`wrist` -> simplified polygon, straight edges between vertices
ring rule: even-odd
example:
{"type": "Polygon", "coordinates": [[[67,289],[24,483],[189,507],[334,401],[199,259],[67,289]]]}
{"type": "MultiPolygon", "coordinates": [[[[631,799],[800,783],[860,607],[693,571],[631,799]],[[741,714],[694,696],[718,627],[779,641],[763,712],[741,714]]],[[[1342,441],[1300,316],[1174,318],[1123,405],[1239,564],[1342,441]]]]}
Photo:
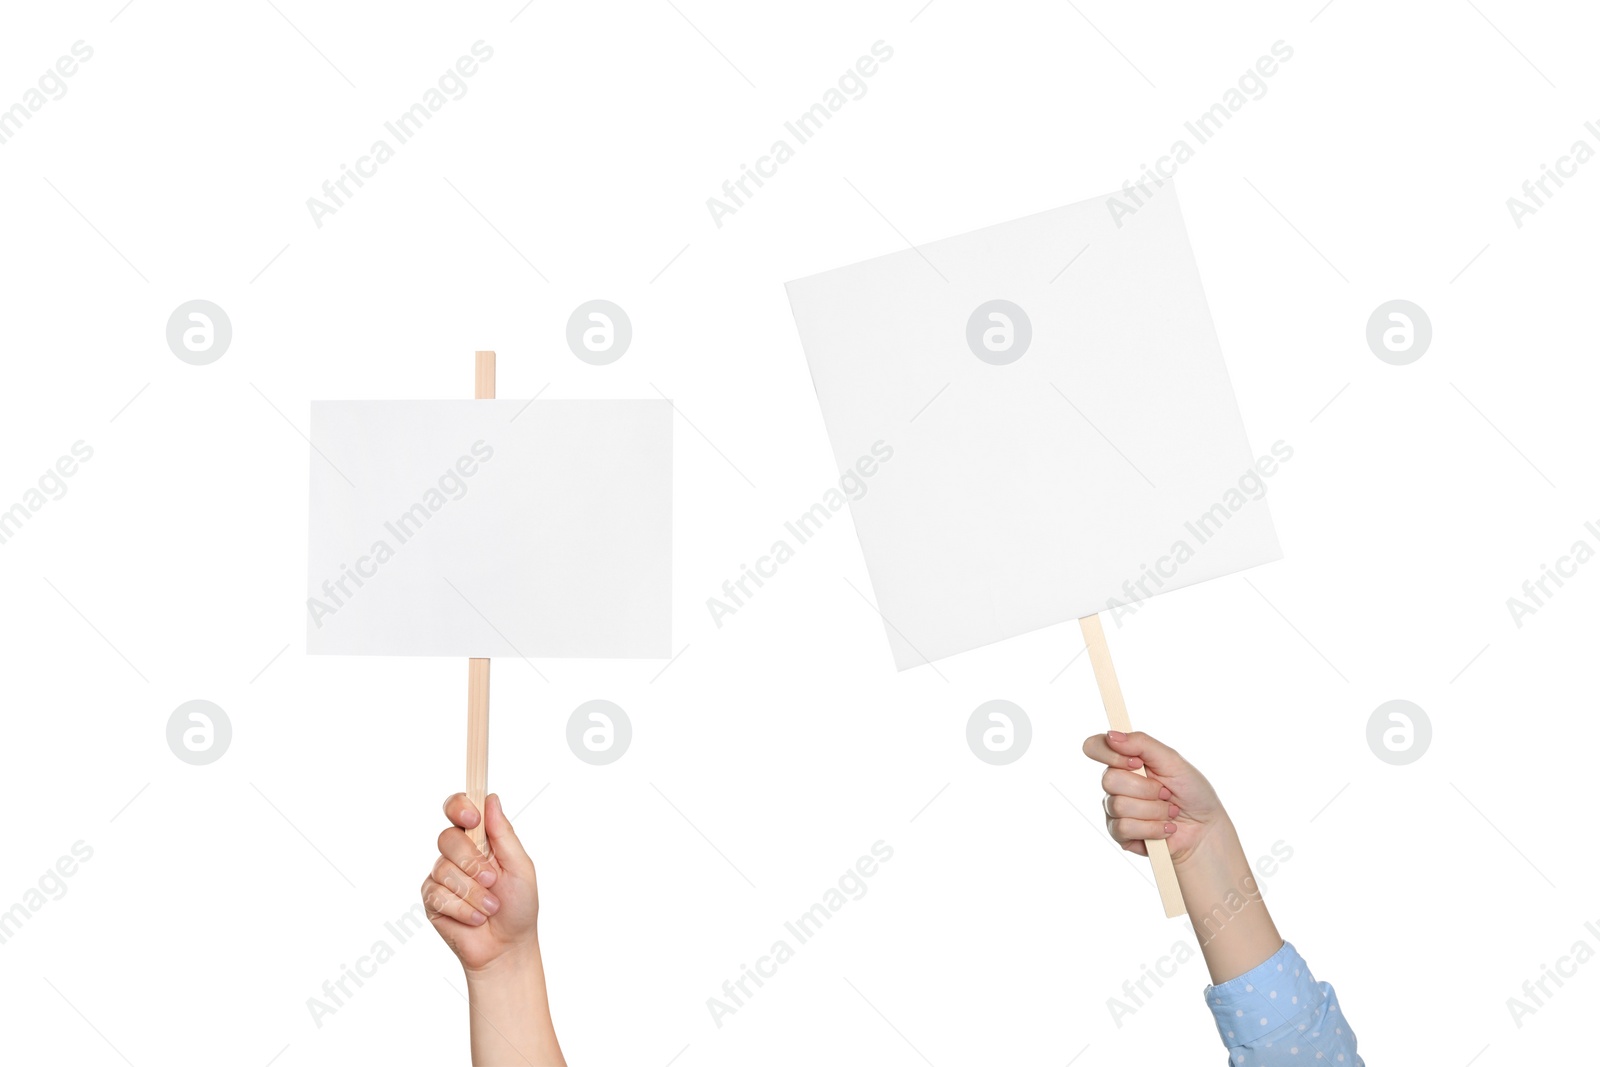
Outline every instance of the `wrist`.
{"type": "Polygon", "coordinates": [[[551,1019],[541,955],[537,938],[530,935],[525,941],[519,941],[481,967],[466,970],[472,1032],[472,1058],[474,1063],[511,1063],[540,1067],[565,1065],[551,1019]]]}
{"type": "Polygon", "coordinates": [[[1217,816],[1200,824],[1192,842],[1181,854],[1174,854],[1174,865],[1180,869],[1187,867],[1193,870],[1230,868],[1244,863],[1243,847],[1233,824],[1225,812],[1219,812],[1217,816]]]}
{"type": "Polygon", "coordinates": [[[538,978],[543,972],[541,951],[536,936],[525,942],[510,947],[504,952],[479,967],[463,967],[469,988],[486,986],[492,984],[538,978]]]}

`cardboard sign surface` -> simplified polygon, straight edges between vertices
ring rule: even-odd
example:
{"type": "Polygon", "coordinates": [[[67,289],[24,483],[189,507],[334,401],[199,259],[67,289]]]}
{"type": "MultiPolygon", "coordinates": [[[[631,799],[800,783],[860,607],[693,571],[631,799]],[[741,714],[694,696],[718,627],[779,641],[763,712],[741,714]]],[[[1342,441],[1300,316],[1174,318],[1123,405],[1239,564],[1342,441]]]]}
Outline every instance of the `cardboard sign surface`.
{"type": "Polygon", "coordinates": [[[1268,562],[1282,556],[1264,499],[1266,471],[1283,458],[1250,450],[1171,183],[1117,224],[1103,199],[1086,201],[791,282],[788,292],[837,462],[845,469],[883,440],[895,451],[851,508],[879,609],[900,669],[1268,562]]]}
{"type": "Polygon", "coordinates": [[[307,646],[310,653],[474,657],[670,657],[672,448],[672,408],[666,400],[441,400],[317,402],[313,404],[307,646]]]}

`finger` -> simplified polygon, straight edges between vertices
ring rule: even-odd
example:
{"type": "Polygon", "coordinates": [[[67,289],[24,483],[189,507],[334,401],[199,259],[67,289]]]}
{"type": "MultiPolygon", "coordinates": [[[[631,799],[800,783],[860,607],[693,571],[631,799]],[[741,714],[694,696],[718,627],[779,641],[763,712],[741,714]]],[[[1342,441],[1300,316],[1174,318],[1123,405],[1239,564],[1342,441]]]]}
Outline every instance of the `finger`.
{"type": "Polygon", "coordinates": [[[447,798],[443,805],[444,813],[449,821],[454,825],[466,829],[472,829],[479,824],[480,814],[465,793],[456,793],[447,798]]]}
{"type": "Polygon", "coordinates": [[[1107,794],[1128,796],[1145,800],[1165,800],[1171,797],[1171,792],[1158,781],[1130,771],[1113,767],[1106,770],[1102,776],[1102,788],[1107,794]]]}
{"type": "Polygon", "coordinates": [[[1120,755],[1127,758],[1129,767],[1135,769],[1140,766],[1147,766],[1158,775],[1173,774],[1181,769],[1185,761],[1175,750],[1145,733],[1138,731],[1124,734],[1116,731],[1110,731],[1105,735],[1110,749],[1120,755]]]}
{"type": "MultiPolygon", "coordinates": [[[[1143,760],[1137,756],[1126,752],[1122,752],[1112,747],[1107,739],[1113,735],[1106,733],[1092,735],[1084,741],[1083,752],[1090,758],[1111,767],[1136,770],[1144,765],[1143,760]]],[[[1126,736],[1118,734],[1118,737],[1126,736]]]]}
{"type": "Polygon", "coordinates": [[[1173,823],[1129,818],[1108,818],[1107,823],[1108,829],[1113,839],[1120,843],[1134,841],[1163,840],[1175,832],[1176,828],[1173,823]]]}
{"type": "Polygon", "coordinates": [[[1148,850],[1144,841],[1133,841],[1123,842],[1121,846],[1125,851],[1142,856],[1148,856],[1148,850]]]}
{"type": "Polygon", "coordinates": [[[1105,808],[1108,815],[1113,818],[1126,818],[1160,823],[1177,816],[1179,810],[1177,806],[1166,801],[1139,799],[1132,797],[1113,794],[1109,796],[1105,808]]]}
{"type": "Polygon", "coordinates": [[[443,916],[457,921],[469,926],[479,926],[487,921],[487,917],[430,877],[422,885],[422,898],[430,920],[443,916]]]}
{"type": "Polygon", "coordinates": [[[498,867],[493,857],[485,856],[463,829],[453,826],[442,831],[438,838],[438,850],[442,856],[484,887],[493,886],[498,878],[498,867]]]}
{"type": "Polygon", "coordinates": [[[1107,742],[1106,733],[1097,733],[1086,738],[1082,746],[1083,753],[1091,759],[1109,766],[1123,768],[1127,767],[1127,757],[1113,750],[1107,742]]]}
{"type": "Polygon", "coordinates": [[[494,915],[500,908],[498,899],[454,864],[441,855],[435,862],[431,875],[432,880],[469,904],[471,908],[487,915],[494,915]]]}
{"type": "Polygon", "coordinates": [[[499,861],[504,865],[508,860],[517,862],[526,867],[532,867],[532,862],[514,831],[497,794],[490,794],[486,799],[486,820],[485,824],[488,841],[493,852],[499,861]]]}

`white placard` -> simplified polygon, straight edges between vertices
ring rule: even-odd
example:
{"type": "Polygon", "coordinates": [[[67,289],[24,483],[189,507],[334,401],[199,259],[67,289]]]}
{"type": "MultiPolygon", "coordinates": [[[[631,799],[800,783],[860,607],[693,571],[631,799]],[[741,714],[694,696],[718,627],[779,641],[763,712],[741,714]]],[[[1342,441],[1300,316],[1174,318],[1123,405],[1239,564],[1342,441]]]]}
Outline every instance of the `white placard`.
{"type": "Polygon", "coordinates": [[[439,400],[313,402],[307,647],[310,653],[474,657],[670,657],[672,408],[661,400],[439,400]]]}
{"type": "Polygon", "coordinates": [[[1266,471],[1282,460],[1264,448],[1261,466],[1249,446],[1171,183],[1130,214],[1114,220],[1102,197],[790,282],[788,291],[837,462],[846,468],[882,440],[895,450],[851,509],[896,662],[900,669],[1237,571],[1282,557],[1264,496],[1266,471]]]}

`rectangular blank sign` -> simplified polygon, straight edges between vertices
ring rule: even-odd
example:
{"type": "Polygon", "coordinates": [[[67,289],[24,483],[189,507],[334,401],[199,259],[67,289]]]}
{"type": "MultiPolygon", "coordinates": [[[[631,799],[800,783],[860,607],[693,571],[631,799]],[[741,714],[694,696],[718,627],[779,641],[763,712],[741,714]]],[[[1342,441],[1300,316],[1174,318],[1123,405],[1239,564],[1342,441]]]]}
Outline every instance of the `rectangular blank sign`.
{"type": "Polygon", "coordinates": [[[1082,202],[792,282],[787,289],[837,462],[846,469],[881,440],[895,450],[851,509],[896,663],[900,669],[1281,558],[1274,529],[1173,190],[1170,183],[1129,214],[1113,217],[1104,199],[1082,202]]]}
{"type": "Polygon", "coordinates": [[[641,658],[670,657],[672,448],[672,408],[665,400],[443,400],[313,402],[307,651],[316,654],[641,658]]]}

